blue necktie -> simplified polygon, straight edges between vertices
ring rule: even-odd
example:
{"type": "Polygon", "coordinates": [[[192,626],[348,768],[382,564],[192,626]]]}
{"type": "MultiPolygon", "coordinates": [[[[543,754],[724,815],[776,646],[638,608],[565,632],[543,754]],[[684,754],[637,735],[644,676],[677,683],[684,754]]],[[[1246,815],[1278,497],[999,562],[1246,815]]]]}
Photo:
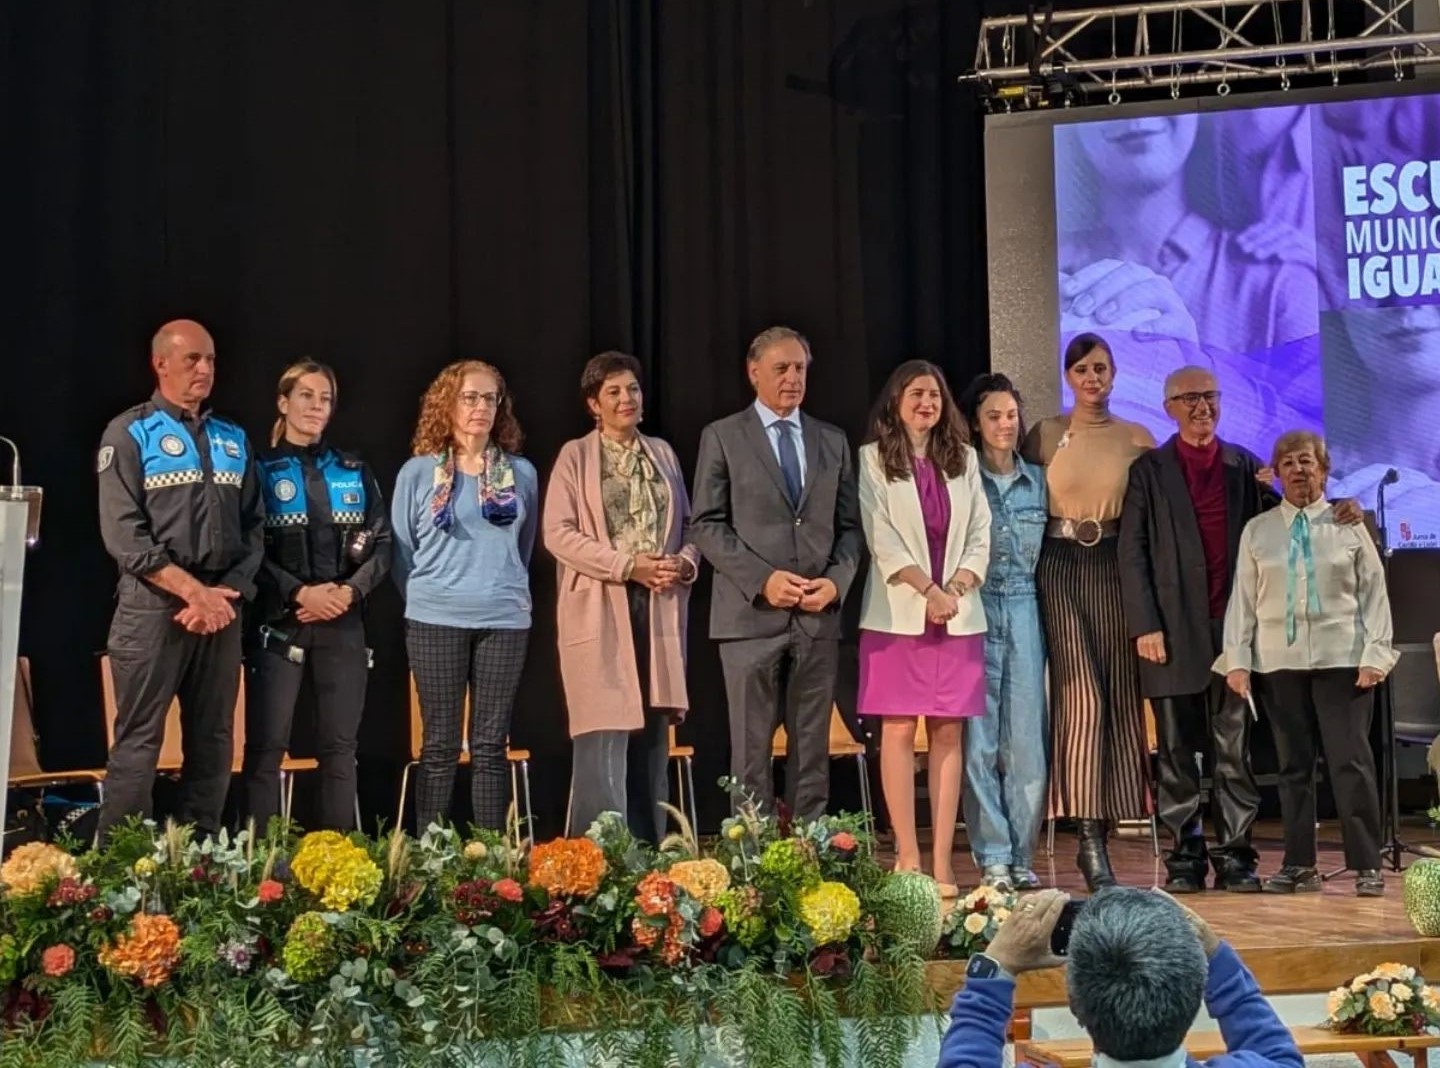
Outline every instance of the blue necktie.
{"type": "Polygon", "coordinates": [[[1286,597],[1286,631],[1287,645],[1293,645],[1297,636],[1297,625],[1295,605],[1297,563],[1303,563],[1306,585],[1306,604],[1307,616],[1313,618],[1321,612],[1307,514],[1301,510],[1296,516],[1290,527],[1286,597]]]}
{"type": "Polygon", "coordinates": [[[792,507],[798,507],[802,490],[802,480],[798,455],[793,436],[794,427],[788,422],[781,420],[775,423],[778,435],[778,458],[792,507]]]}

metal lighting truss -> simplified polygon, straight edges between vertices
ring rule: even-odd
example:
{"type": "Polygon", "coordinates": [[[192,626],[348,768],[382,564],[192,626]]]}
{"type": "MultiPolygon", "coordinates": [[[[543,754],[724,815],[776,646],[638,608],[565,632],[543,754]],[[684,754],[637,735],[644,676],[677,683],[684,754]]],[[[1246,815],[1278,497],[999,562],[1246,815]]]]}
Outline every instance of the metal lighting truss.
{"type": "Polygon", "coordinates": [[[1108,93],[1110,103],[1118,103],[1121,90],[1166,88],[1178,97],[1181,85],[1214,84],[1223,96],[1231,82],[1270,77],[1288,89],[1290,76],[1329,74],[1338,83],[1341,73],[1391,67],[1398,81],[1407,69],[1440,62],[1440,29],[1415,32],[1401,16],[1423,22],[1422,5],[1435,9],[1440,0],[1323,0],[1323,10],[1317,17],[1322,0],[1166,0],[1065,10],[1033,9],[1030,14],[982,19],[974,69],[959,78],[1005,106],[1044,106],[1072,102],[1075,93],[1108,93]],[[1348,5],[1362,31],[1342,34],[1337,29],[1335,3],[1348,5]],[[1257,44],[1254,38],[1267,20],[1273,23],[1273,43],[1257,44]],[[1110,55],[1096,55],[1095,45],[1109,28],[1110,55]]]}

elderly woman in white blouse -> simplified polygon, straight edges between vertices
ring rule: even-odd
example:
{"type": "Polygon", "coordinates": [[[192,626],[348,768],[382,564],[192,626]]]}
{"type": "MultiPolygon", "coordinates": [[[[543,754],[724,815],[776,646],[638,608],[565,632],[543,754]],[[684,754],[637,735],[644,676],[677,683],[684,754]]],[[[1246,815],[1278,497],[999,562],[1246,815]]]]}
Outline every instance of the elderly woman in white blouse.
{"type": "Polygon", "coordinates": [[[1365,526],[1338,524],[1324,495],[1330,461],[1324,440],[1309,431],[1292,431],[1278,438],[1271,463],[1282,484],[1283,502],[1248,522],[1239,541],[1235,579],[1225,619],[1222,654],[1215,668],[1238,695],[1258,698],[1270,717],[1277,749],[1285,848],[1283,866],[1265,885],[1266,892],[1287,893],[1321,890],[1316,864],[1314,775],[1318,748],[1324,755],[1340,821],[1347,866],[1356,871],[1358,896],[1381,896],[1384,884],[1380,869],[1381,815],[1369,735],[1374,689],[1396,663],[1389,601],[1377,550],[1365,526]]]}

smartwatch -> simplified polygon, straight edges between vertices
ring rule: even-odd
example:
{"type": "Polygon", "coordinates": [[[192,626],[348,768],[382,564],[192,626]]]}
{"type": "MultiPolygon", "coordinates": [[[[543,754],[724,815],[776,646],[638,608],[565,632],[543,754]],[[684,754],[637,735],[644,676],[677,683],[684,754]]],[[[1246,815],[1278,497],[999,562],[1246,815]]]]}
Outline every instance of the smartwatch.
{"type": "Polygon", "coordinates": [[[995,959],[983,953],[978,953],[971,956],[966,971],[966,978],[973,979],[1008,978],[1008,974],[995,959]]]}

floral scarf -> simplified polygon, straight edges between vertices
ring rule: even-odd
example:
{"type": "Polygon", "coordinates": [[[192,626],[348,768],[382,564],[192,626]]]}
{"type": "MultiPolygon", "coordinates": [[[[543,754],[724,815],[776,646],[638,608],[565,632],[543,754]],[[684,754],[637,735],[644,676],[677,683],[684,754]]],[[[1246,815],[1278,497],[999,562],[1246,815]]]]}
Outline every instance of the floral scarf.
{"type": "MultiPolygon", "coordinates": [[[[503,527],[512,524],[518,516],[518,504],[513,467],[509,456],[495,444],[489,444],[484,452],[482,469],[478,478],[482,515],[492,524],[503,527]]],[[[438,456],[433,477],[433,494],[431,504],[432,522],[436,528],[448,532],[453,528],[455,519],[453,492],[455,481],[454,448],[447,448],[438,456]]]]}

